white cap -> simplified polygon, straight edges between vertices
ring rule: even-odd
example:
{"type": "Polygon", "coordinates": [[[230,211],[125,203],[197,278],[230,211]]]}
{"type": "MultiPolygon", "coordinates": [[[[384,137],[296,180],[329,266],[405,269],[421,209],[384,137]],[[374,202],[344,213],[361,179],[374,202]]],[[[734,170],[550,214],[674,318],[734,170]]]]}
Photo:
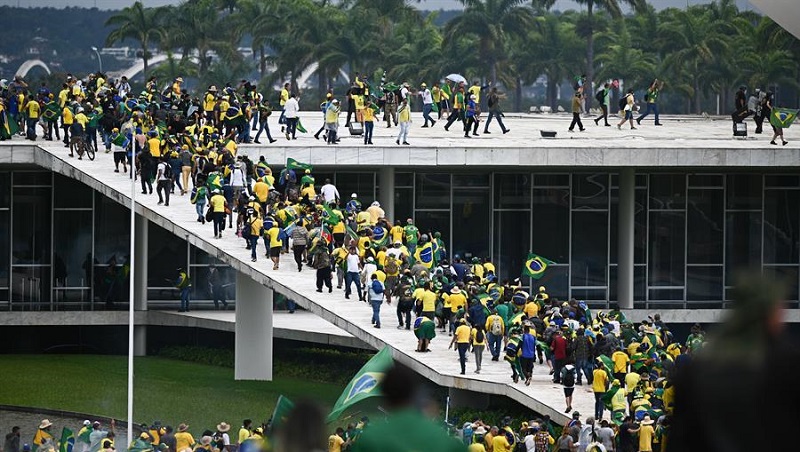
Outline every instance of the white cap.
{"type": "Polygon", "coordinates": [[[373,206],[380,207],[380,203],[377,201],[373,201],[375,202],[372,202],[371,206],[373,206]]]}
{"type": "Polygon", "coordinates": [[[88,426],[91,425],[91,421],[89,420],[84,420],[83,423],[84,426],[88,426]]]}
{"type": "Polygon", "coordinates": [[[351,198],[357,198],[357,194],[356,193],[352,193],[351,196],[351,198]]]}

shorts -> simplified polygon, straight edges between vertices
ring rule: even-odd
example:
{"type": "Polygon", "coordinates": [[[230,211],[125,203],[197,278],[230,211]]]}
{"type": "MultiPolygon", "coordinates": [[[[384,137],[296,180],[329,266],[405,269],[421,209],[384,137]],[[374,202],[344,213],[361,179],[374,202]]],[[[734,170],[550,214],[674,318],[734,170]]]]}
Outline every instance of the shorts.
{"type": "Polygon", "coordinates": [[[115,164],[123,163],[123,165],[126,161],[126,153],[124,152],[114,152],[113,155],[115,164]]]}
{"type": "Polygon", "coordinates": [[[283,247],[279,246],[277,247],[271,247],[269,253],[270,257],[273,258],[278,258],[280,255],[282,248],[283,247]]]}
{"type": "Polygon", "coordinates": [[[565,397],[570,397],[572,396],[574,391],[574,387],[566,388],[566,387],[562,390],[564,390],[564,393],[565,397]]]}
{"type": "Polygon", "coordinates": [[[450,109],[450,105],[449,100],[446,100],[444,99],[440,101],[440,110],[448,110],[450,109]]]}
{"type": "Polygon", "coordinates": [[[633,118],[633,112],[632,110],[629,110],[625,111],[624,119],[628,119],[632,120],[633,118]]]}

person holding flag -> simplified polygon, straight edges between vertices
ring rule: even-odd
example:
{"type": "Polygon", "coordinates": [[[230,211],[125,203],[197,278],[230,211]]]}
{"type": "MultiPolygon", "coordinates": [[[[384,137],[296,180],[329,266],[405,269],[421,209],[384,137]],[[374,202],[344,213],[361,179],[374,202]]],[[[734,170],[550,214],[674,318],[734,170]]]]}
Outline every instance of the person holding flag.
{"type": "Polygon", "coordinates": [[[85,420],[81,428],[78,433],[76,440],[77,448],[77,452],[88,452],[90,445],[90,435],[92,431],[91,424],[90,420],[85,420]]]}
{"type": "Polygon", "coordinates": [[[47,445],[54,447],[55,443],[55,439],[50,431],[52,424],[48,419],[43,419],[39,425],[36,433],[33,439],[32,444],[32,452],[36,452],[40,448],[45,449],[47,445]]]}

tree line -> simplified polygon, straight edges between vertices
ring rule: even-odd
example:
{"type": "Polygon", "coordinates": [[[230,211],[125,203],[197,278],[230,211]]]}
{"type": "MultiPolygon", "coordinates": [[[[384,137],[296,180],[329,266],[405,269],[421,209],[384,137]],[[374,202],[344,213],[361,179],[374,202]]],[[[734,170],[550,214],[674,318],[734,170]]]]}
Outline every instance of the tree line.
{"type": "Polygon", "coordinates": [[[422,12],[407,0],[188,0],[176,5],[146,9],[139,1],[109,17],[105,25],[111,29],[105,44],[136,43],[145,61],[145,72],[166,78],[177,76],[197,78],[200,85],[223,84],[258,74],[262,86],[287,81],[295,82],[300,73],[316,63],[317,92],[345,84],[341,72],[371,74],[376,81],[385,70],[387,80],[429,83],[455,71],[471,79],[499,82],[511,95],[516,110],[523,108],[522,99],[540,87],[540,102],[556,107],[561,86],[584,74],[588,83],[620,78],[625,86],[642,92],[655,77],[666,82],[661,100],[665,110],[674,113],[714,113],[718,101],[724,114],[732,108],[733,95],[739,85],[773,90],[782,104],[797,105],[800,74],[800,42],[770,19],[751,11],[740,11],[733,0],[717,0],[710,4],[657,11],[645,0],[578,0],[584,11],[552,11],[555,0],[460,0],[465,9],[442,24],[437,13],[422,12]],[[152,69],[147,61],[154,50],[168,54],[168,60],[152,69]],[[245,58],[238,48],[252,48],[253,58],[245,58]]]}

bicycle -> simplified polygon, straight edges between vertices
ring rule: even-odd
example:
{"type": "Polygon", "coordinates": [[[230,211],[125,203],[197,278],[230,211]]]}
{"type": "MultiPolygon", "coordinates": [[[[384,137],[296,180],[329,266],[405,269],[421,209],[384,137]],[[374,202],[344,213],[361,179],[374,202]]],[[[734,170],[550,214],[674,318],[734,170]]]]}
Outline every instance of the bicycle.
{"type": "Polygon", "coordinates": [[[89,160],[93,161],[95,158],[95,151],[92,145],[87,141],[85,136],[81,135],[77,136],[73,136],[75,147],[80,160],[85,152],[89,160]]]}

